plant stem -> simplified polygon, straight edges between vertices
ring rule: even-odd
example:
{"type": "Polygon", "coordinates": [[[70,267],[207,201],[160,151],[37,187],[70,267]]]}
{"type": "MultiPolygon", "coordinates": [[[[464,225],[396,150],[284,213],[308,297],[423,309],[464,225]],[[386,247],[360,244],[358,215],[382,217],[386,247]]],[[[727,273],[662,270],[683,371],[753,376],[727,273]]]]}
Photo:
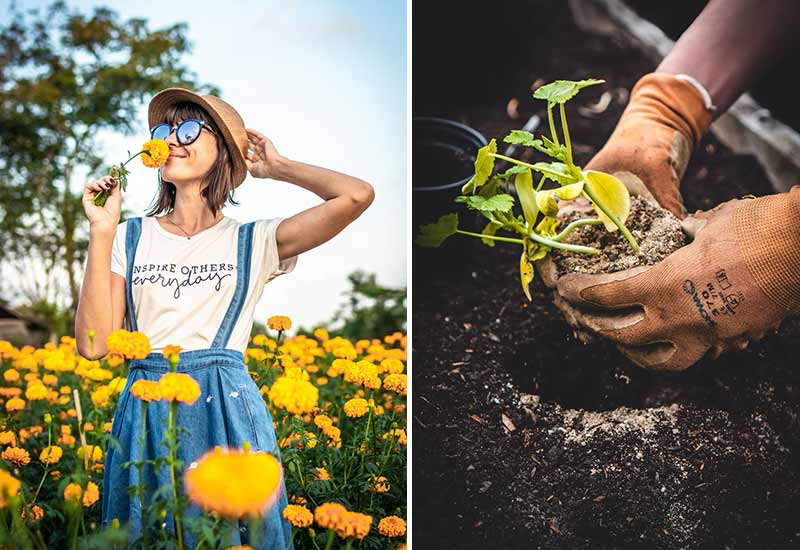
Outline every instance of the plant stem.
{"type": "Polygon", "coordinates": [[[552,106],[548,101],[548,118],[551,132],[553,141],[558,147],[559,144],[559,140],[556,132],[555,127],[552,111],[552,106]]]}
{"type": "Polygon", "coordinates": [[[566,158],[567,162],[566,163],[574,174],[576,166],[573,164],[570,138],[567,124],[566,119],[564,103],[560,103],[560,114],[565,143],[567,157],[566,158]]]}
{"type": "Polygon", "coordinates": [[[583,191],[592,202],[617,226],[628,241],[635,252],[639,253],[639,246],[636,240],[630,232],[613,212],[609,210],[607,206],[602,202],[588,185],[584,185],[583,191]]]}
{"type": "Polygon", "coordinates": [[[178,499],[176,477],[175,464],[177,459],[176,454],[177,439],[176,432],[176,413],[178,401],[171,401],[169,405],[169,415],[168,419],[169,427],[169,451],[170,473],[172,488],[172,494],[175,507],[173,515],[179,549],[183,550],[183,538],[180,515],[181,515],[180,505],[178,499]]]}
{"type": "Polygon", "coordinates": [[[518,231],[539,243],[553,248],[557,248],[567,250],[574,252],[585,253],[595,255],[599,254],[601,252],[594,248],[578,245],[563,243],[540,236],[532,230],[527,229],[511,218],[509,221],[518,231]]]}
{"type": "Polygon", "coordinates": [[[571,231],[580,226],[587,225],[598,225],[603,223],[601,219],[592,218],[590,219],[580,219],[573,222],[569,224],[560,232],[556,235],[552,237],[552,240],[560,242],[568,235],[571,231]]]}
{"type": "Polygon", "coordinates": [[[334,538],[334,532],[332,529],[328,529],[328,539],[325,548],[325,550],[329,550],[331,549],[334,538]]]}
{"type": "Polygon", "coordinates": [[[144,491],[145,487],[142,475],[144,463],[144,450],[146,443],[146,421],[148,402],[142,401],[142,430],[140,441],[140,456],[137,465],[139,484],[138,490],[141,510],[141,525],[144,550],[148,550],[149,546],[149,540],[147,534],[146,509],[145,504],[144,491]]]}
{"type": "Polygon", "coordinates": [[[537,183],[536,191],[539,192],[547,178],[547,176],[546,175],[542,175],[538,184],[537,183]]]}
{"type": "Polygon", "coordinates": [[[457,233],[459,233],[478,237],[507,242],[511,242],[521,244],[523,244],[524,240],[505,237],[498,237],[487,235],[471,232],[460,230],[456,230],[457,233]]]}

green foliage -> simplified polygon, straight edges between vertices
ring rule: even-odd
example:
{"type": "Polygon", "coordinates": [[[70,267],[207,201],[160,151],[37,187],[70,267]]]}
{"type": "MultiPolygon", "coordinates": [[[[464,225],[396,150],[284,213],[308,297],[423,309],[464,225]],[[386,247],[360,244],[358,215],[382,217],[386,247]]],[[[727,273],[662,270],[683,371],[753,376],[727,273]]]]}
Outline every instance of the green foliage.
{"type": "Polygon", "coordinates": [[[629,211],[629,194],[627,189],[615,176],[595,171],[584,171],[573,162],[564,104],[575,96],[581,89],[605,82],[596,78],[578,81],[559,80],[541,87],[534,92],[533,97],[547,101],[551,136],[536,137],[529,132],[514,129],[504,138],[504,142],[533,148],[553,159],[532,164],[497,154],[496,139],[479,149],[475,163],[475,174],[462,188],[462,195],[453,200],[480,212],[490,221],[480,233],[459,230],[457,213],[444,214],[433,224],[422,225],[415,241],[418,245],[436,247],[450,236],[456,233],[479,237],[484,244],[493,247],[496,240],[517,243],[523,246],[519,264],[521,286],[527,298],[531,299],[529,286],[534,277],[534,262],[543,258],[554,248],[580,253],[599,254],[597,249],[562,242],[570,232],[581,225],[603,223],[608,230],[620,229],[634,250],[638,252],[638,244],[624,225],[629,211]],[[573,200],[582,195],[592,202],[599,216],[571,223],[557,234],[559,202],[573,200]],[[514,198],[502,189],[504,182],[507,190],[511,178],[522,210],[522,217],[513,212],[514,198]],[[559,105],[564,143],[560,143],[556,131],[552,110],[555,105],[559,105]],[[495,158],[500,158],[515,165],[504,172],[492,175],[495,158]],[[522,238],[497,237],[496,233],[501,229],[519,234],[522,238]],[[538,185],[534,188],[532,170],[542,175],[538,185]],[[541,189],[546,181],[553,182],[557,187],[541,189]]]}

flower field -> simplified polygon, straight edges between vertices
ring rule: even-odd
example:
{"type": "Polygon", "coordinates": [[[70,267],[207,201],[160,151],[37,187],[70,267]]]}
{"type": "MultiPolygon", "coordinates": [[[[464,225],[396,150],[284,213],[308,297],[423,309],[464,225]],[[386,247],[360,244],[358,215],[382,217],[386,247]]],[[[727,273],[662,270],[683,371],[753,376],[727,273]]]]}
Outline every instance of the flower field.
{"type": "MultiPolygon", "coordinates": [[[[139,380],[128,389],[144,413],[153,401],[168,401],[171,410],[158,459],[143,462],[131,456],[127,468],[167,468],[174,482],[153,492],[142,485],[130,486],[130,494],[145,505],[137,548],[190,548],[179,534],[189,532],[197,539],[197,548],[227,548],[226,538],[241,525],[250,525],[274,503],[282,475],[290,503],[282,512],[291,525],[295,549],[362,548],[405,548],[406,519],[406,336],[398,332],[378,338],[353,341],[331,336],[321,327],[310,336],[283,337],[291,322],[287,317],[277,316],[267,319],[272,337],[261,333],[251,338],[244,359],[273,419],[283,465],[270,454],[251,451],[248,442],[240,449],[211,449],[188,468],[176,458],[183,434],[174,422],[176,408],[202,406],[203,396],[191,375],[174,372],[180,361],[180,347],[168,345],[162,352],[173,368],[156,381],[139,380]],[[201,517],[189,517],[184,513],[192,502],[205,510],[201,517]]],[[[64,336],[58,345],[16,347],[0,339],[0,458],[0,548],[124,548],[130,526],[114,521],[106,528],[101,527],[104,457],[115,441],[111,434],[112,418],[132,360],[145,357],[152,351],[144,333],[118,330],[107,337],[108,355],[92,362],[77,354],[75,338],[64,336]]]]}

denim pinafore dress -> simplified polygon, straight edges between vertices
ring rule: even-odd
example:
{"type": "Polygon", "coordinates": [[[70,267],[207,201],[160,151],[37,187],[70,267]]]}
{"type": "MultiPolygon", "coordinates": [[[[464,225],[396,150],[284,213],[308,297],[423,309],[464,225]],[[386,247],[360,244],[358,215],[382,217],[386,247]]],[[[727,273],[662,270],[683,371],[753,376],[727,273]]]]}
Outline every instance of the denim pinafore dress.
{"type": "MultiPolygon", "coordinates": [[[[241,448],[247,440],[253,451],[267,451],[281,459],[272,418],[247,370],[242,351],[225,348],[244,302],[249,284],[254,221],[240,225],[237,238],[238,265],[235,292],[210,348],[180,352],[177,371],[191,376],[200,386],[201,396],[191,405],[180,403],[177,410],[177,425],[189,431],[178,433],[178,457],[186,468],[214,446],[241,448]]],[[[130,496],[128,487],[140,483],[136,466],[121,468],[124,462],[167,456],[168,451],[164,441],[169,405],[165,400],[148,404],[145,446],[142,450],[142,402],[130,394],[130,386],[139,379],[156,381],[169,370],[169,364],[161,352],[152,352],[145,358],[132,361],[125,386],[120,396],[110,433],[119,445],[109,444],[105,459],[102,499],[102,521],[105,526],[116,518],[122,524],[128,523],[130,542],[141,536],[141,509],[137,495],[130,496]]],[[[278,500],[267,515],[258,522],[257,548],[267,550],[285,550],[291,538],[291,525],[281,515],[288,502],[285,486],[282,479],[278,500]]],[[[149,463],[142,470],[147,489],[146,506],[152,506],[154,490],[171,486],[169,470],[165,464],[156,471],[149,463]]],[[[128,281],[132,280],[134,260],[141,229],[141,217],[128,218],[125,242],[128,281]]],[[[187,530],[187,520],[202,515],[202,510],[193,504],[184,510],[184,541],[187,548],[195,548],[198,539],[187,530]]],[[[227,545],[252,544],[248,520],[242,520],[231,539],[224,541],[227,545]]],[[[131,285],[126,283],[127,322],[129,331],[138,331],[131,285]]],[[[164,527],[175,534],[172,514],[167,514],[164,527]]],[[[159,498],[172,498],[167,492],[159,498]]]]}

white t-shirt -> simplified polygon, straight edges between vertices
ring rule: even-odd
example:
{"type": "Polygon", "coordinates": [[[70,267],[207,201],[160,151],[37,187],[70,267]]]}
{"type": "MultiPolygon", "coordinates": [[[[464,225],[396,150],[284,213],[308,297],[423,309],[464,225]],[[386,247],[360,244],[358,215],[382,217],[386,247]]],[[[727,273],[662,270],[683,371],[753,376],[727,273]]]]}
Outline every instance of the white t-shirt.
{"type": "MultiPolygon", "coordinates": [[[[237,238],[240,222],[227,217],[190,238],[167,232],[153,216],[142,216],[141,232],[135,254],[132,293],[138,329],[148,337],[153,352],[162,351],[165,345],[178,345],[185,351],[210,348],[233,297],[237,279],[237,238]]],[[[297,256],[279,261],[276,239],[277,227],[284,218],[259,219],[254,223],[249,283],[243,306],[225,347],[244,353],[252,329],[254,310],[263,293],[266,283],[278,276],[293,271],[297,261],[297,256]]],[[[127,224],[126,220],[118,225],[112,247],[111,271],[125,277],[127,272],[125,244],[127,224]]],[[[285,314],[276,310],[275,315],[285,314]]]]}

